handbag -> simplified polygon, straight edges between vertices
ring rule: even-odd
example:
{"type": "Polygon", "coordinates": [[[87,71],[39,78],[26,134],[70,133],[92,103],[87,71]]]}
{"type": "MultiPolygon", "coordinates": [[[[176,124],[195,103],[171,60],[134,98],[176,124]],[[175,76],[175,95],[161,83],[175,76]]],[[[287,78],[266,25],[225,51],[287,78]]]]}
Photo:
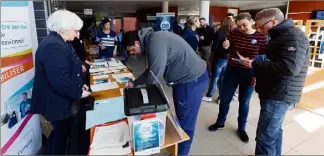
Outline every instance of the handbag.
{"type": "Polygon", "coordinates": [[[86,111],[91,110],[95,109],[94,108],[94,104],[95,98],[92,96],[90,96],[88,97],[82,100],[84,100],[84,107],[86,111]]]}

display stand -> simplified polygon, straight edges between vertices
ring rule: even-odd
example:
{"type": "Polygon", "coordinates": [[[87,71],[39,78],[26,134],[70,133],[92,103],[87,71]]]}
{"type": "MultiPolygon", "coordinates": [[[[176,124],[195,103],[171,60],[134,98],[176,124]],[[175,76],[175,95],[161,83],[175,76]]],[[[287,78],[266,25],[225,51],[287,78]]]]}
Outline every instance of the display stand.
{"type": "MultiPolygon", "coordinates": [[[[171,122],[169,118],[167,118],[166,122],[165,141],[165,142],[163,146],[161,146],[161,149],[165,149],[167,151],[172,155],[177,155],[178,147],[178,143],[180,143],[182,142],[190,139],[188,135],[182,130],[182,134],[183,134],[182,138],[178,135],[177,130],[171,122]]],[[[100,100],[122,96],[121,93],[120,89],[121,89],[125,87],[125,84],[122,84],[118,83],[119,88],[103,91],[93,93],[92,96],[94,96],[96,100],[100,100]]],[[[95,128],[93,126],[90,130],[90,145],[92,141],[93,140],[94,132],[95,128]]],[[[94,79],[93,81],[93,76],[90,76],[90,84],[93,85],[94,79]]],[[[112,74],[108,74],[110,80],[113,80],[112,74]]],[[[131,71],[127,70],[128,71],[123,73],[128,73],[131,71]]]]}

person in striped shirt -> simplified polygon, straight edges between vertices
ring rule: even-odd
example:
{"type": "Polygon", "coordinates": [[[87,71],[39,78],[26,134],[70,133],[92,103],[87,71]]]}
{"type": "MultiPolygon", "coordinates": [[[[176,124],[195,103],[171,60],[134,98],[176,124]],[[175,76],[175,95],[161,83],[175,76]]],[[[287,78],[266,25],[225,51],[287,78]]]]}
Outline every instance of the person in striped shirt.
{"type": "Polygon", "coordinates": [[[118,44],[117,37],[116,33],[112,30],[111,29],[111,23],[109,19],[103,19],[102,22],[102,31],[99,31],[97,34],[96,39],[96,43],[99,45],[100,49],[99,55],[100,57],[111,58],[117,55],[117,46],[118,44]]]}
{"type": "Polygon", "coordinates": [[[266,35],[259,32],[252,28],[253,21],[251,15],[248,13],[240,13],[235,20],[237,28],[232,31],[224,42],[223,47],[229,51],[230,55],[228,62],[228,65],[225,72],[223,80],[222,92],[220,100],[219,112],[218,117],[216,123],[210,126],[209,129],[211,131],[215,131],[225,126],[225,122],[234,93],[239,85],[239,106],[238,129],[238,133],[240,137],[243,142],[248,142],[249,138],[245,130],[249,109],[249,105],[251,97],[254,91],[255,79],[253,76],[253,70],[249,67],[244,65],[240,58],[244,57],[245,58],[255,59],[255,58],[265,47],[267,43],[267,39],[266,35]]]}

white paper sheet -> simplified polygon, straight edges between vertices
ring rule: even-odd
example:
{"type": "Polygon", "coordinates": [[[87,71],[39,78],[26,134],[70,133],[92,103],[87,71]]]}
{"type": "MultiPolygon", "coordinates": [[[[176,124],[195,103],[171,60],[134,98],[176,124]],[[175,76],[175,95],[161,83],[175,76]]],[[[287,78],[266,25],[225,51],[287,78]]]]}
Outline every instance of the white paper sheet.
{"type": "Polygon", "coordinates": [[[124,73],[120,74],[113,74],[112,76],[114,79],[128,77],[133,77],[135,76],[131,73],[124,73]]]}
{"type": "Polygon", "coordinates": [[[93,76],[93,79],[96,80],[104,79],[108,79],[110,77],[107,75],[100,75],[96,76],[93,76]]]}
{"type": "Polygon", "coordinates": [[[100,148],[112,147],[121,146],[125,145],[131,138],[130,138],[128,126],[126,122],[121,122],[113,125],[96,127],[95,130],[94,137],[92,143],[90,147],[91,148],[95,149],[100,148]]]}
{"type": "Polygon", "coordinates": [[[118,84],[116,82],[113,82],[109,83],[105,83],[93,85],[91,85],[91,90],[94,92],[102,91],[107,90],[118,88],[119,88],[118,84]]]}
{"type": "Polygon", "coordinates": [[[95,149],[90,149],[90,151],[89,155],[126,155],[131,154],[131,147],[130,145],[127,147],[123,148],[122,146],[114,147],[103,148],[95,149]]]}

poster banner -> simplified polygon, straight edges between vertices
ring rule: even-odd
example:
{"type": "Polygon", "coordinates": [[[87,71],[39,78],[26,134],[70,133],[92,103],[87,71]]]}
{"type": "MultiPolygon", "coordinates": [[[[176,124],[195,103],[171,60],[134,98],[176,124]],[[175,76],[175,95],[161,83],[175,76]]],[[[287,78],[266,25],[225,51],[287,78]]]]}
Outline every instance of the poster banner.
{"type": "Polygon", "coordinates": [[[173,30],[174,23],[175,17],[175,13],[157,13],[156,16],[156,30],[159,31],[168,31],[172,32],[173,30]]]}
{"type": "Polygon", "coordinates": [[[320,44],[319,57],[319,59],[324,59],[324,30],[322,33],[322,38],[320,44]]]}
{"type": "Polygon", "coordinates": [[[41,130],[39,116],[30,114],[29,111],[31,103],[32,90],[34,75],[33,53],[36,49],[37,43],[34,14],[33,4],[32,1],[1,1],[1,155],[35,155],[40,148],[41,144],[41,130]]]}

